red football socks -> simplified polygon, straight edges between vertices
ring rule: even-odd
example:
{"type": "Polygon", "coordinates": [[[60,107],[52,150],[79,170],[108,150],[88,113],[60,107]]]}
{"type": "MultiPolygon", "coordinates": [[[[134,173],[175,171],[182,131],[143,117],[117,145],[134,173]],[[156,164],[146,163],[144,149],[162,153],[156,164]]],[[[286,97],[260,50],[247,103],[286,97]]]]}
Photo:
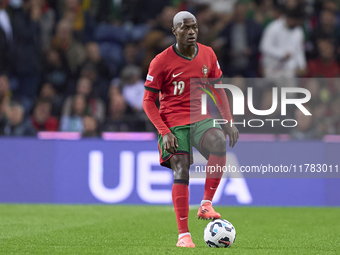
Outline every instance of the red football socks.
{"type": "Polygon", "coordinates": [[[220,156],[210,155],[207,165],[206,171],[206,175],[205,188],[203,200],[207,200],[212,201],[213,198],[220,181],[223,174],[223,166],[225,166],[226,162],[226,156],[220,156]],[[212,172],[208,171],[209,167],[214,167],[215,171],[216,172],[212,172]]]}
{"type": "Polygon", "coordinates": [[[188,185],[184,183],[176,183],[176,181],[173,185],[172,192],[172,197],[174,208],[176,215],[177,222],[179,234],[189,232],[188,228],[188,224],[189,202],[189,192],[188,185]]]}

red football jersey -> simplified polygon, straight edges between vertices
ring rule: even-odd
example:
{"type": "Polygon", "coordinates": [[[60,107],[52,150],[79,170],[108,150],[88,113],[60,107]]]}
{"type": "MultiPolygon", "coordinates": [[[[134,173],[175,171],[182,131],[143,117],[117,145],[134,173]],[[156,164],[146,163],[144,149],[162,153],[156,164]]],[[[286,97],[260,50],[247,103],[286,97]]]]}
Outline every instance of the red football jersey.
{"type": "Polygon", "coordinates": [[[160,93],[160,106],[159,111],[162,119],[168,128],[175,126],[185,125],[199,121],[211,117],[208,115],[201,115],[201,94],[205,92],[201,90],[193,90],[193,84],[190,84],[190,78],[214,78],[218,79],[222,77],[222,73],[215,54],[210,47],[197,43],[196,46],[197,47],[196,54],[193,59],[188,58],[180,54],[177,50],[174,44],[155,57],[151,62],[145,84],[145,89],[156,93],[160,93]],[[195,92],[190,94],[190,90],[195,92]]]}

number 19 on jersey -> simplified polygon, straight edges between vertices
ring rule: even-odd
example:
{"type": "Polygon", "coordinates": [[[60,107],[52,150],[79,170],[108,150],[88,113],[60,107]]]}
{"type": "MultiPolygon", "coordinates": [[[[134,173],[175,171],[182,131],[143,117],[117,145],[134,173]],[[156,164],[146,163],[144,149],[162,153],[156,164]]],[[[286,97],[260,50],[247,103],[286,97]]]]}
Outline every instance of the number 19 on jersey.
{"type": "Polygon", "coordinates": [[[185,86],[185,85],[184,81],[178,81],[180,82],[175,81],[173,82],[174,88],[174,95],[181,95],[183,93],[185,86]]]}

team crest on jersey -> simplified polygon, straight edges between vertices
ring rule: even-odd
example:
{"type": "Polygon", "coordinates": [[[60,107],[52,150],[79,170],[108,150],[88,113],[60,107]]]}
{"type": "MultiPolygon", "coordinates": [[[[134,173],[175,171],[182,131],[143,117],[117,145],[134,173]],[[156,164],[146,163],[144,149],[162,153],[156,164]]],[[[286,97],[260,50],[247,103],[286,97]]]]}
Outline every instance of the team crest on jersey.
{"type": "Polygon", "coordinates": [[[207,65],[203,65],[202,72],[204,74],[204,78],[206,78],[209,71],[209,67],[207,65]]]}

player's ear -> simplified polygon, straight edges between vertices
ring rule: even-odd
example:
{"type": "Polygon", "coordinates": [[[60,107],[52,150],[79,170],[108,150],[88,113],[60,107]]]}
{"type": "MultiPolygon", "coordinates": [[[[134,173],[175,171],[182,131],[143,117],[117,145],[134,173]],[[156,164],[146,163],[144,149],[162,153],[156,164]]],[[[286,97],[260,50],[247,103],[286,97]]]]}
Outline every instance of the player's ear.
{"type": "Polygon", "coordinates": [[[176,28],[174,27],[172,27],[172,32],[176,37],[177,35],[176,28]]]}

